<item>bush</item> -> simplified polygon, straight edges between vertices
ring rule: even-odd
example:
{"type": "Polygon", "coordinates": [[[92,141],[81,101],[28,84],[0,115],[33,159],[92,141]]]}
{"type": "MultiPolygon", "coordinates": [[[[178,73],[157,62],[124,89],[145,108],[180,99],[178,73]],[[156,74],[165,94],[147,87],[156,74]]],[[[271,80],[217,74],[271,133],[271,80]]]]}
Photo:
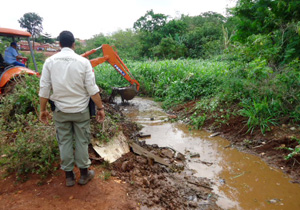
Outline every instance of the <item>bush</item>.
{"type": "Polygon", "coordinates": [[[12,93],[8,94],[1,99],[0,110],[1,115],[0,126],[2,137],[0,141],[0,151],[2,155],[0,159],[0,165],[8,174],[15,173],[18,179],[22,181],[26,179],[28,174],[39,174],[43,179],[51,172],[55,170],[59,159],[59,155],[58,146],[55,140],[56,136],[53,126],[45,126],[39,122],[38,117],[39,104],[38,93],[37,95],[39,81],[37,77],[25,75],[26,76],[16,79],[16,84],[12,93]]]}

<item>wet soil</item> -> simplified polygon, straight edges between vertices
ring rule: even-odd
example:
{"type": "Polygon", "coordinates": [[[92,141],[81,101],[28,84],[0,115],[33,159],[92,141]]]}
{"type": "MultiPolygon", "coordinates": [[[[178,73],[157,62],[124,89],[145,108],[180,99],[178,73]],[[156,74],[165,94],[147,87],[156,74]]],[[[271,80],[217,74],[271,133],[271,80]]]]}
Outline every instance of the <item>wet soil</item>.
{"type": "MultiPolygon", "coordinates": [[[[52,174],[43,182],[37,177],[33,176],[26,183],[16,183],[15,177],[13,176],[0,180],[0,209],[5,210],[9,209],[12,210],[33,210],[41,209],[45,210],[60,209],[100,209],[106,210],[110,209],[115,210],[122,210],[127,209],[131,210],[138,209],[138,203],[129,197],[127,193],[128,185],[117,178],[113,177],[106,181],[103,178],[104,169],[99,166],[92,166],[96,173],[96,177],[84,186],[76,185],[69,188],[65,186],[64,171],[59,170],[52,174]]],[[[75,169],[77,180],[79,176],[79,170],[75,169]]]]}
{"type": "MultiPolygon", "coordinates": [[[[278,126],[272,126],[270,131],[266,131],[266,133],[262,134],[259,128],[255,129],[252,133],[248,131],[247,123],[247,119],[241,116],[231,116],[230,119],[221,125],[217,118],[210,116],[205,122],[203,128],[213,133],[217,133],[221,136],[230,141],[232,145],[241,150],[258,156],[271,165],[288,174],[293,179],[292,183],[300,183],[300,157],[298,154],[289,160],[285,160],[285,157],[291,152],[283,148],[291,147],[289,148],[294,148],[299,144],[293,139],[295,137],[300,140],[300,126],[289,121],[289,119],[282,119],[278,126]]],[[[189,118],[191,115],[197,103],[196,101],[192,101],[176,107],[171,112],[175,117],[182,118],[189,118]]],[[[227,114],[224,112],[219,114],[219,116],[227,114]]]]}
{"type": "Polygon", "coordinates": [[[139,201],[139,202],[144,209],[166,209],[170,210],[181,209],[220,209],[216,204],[216,198],[212,190],[210,180],[203,178],[197,178],[185,172],[181,172],[184,166],[184,161],[180,160],[174,161],[175,157],[173,151],[166,148],[160,148],[156,146],[150,146],[144,145],[145,148],[153,154],[166,159],[169,164],[174,164],[173,167],[168,167],[154,162],[153,160],[143,156],[138,156],[132,153],[128,153],[114,163],[112,173],[113,175],[118,177],[127,183],[130,183],[129,192],[130,197],[134,198],[139,201]]]}
{"type": "MultiPolygon", "coordinates": [[[[23,183],[18,182],[13,174],[6,178],[1,178],[0,183],[0,209],[91,209],[108,210],[120,209],[124,210],[137,209],[171,209],[221,209],[216,204],[216,197],[211,186],[210,180],[203,178],[197,178],[188,173],[182,171],[185,165],[184,158],[175,158],[175,153],[167,148],[160,148],[156,146],[149,146],[142,144],[143,148],[152,153],[162,158],[173,167],[166,166],[158,163],[153,159],[130,152],[124,155],[118,160],[112,164],[107,164],[90,146],[90,158],[92,161],[92,169],[96,171],[96,176],[91,182],[84,186],[75,185],[69,188],[65,186],[65,176],[63,170],[58,170],[51,174],[44,180],[35,175],[31,175],[29,180],[23,183]]],[[[136,138],[139,130],[138,125],[126,120],[122,113],[115,107],[105,104],[106,112],[112,116],[119,115],[120,122],[118,129],[122,131],[129,141],[134,141],[138,142],[136,138]]],[[[105,127],[107,131],[115,127],[109,124],[105,127]]],[[[78,181],[80,174],[76,167],[75,172],[78,181]]],[[[5,171],[0,171],[0,176],[3,177],[5,171]]],[[[93,135],[100,131],[95,128],[93,135]]]]}

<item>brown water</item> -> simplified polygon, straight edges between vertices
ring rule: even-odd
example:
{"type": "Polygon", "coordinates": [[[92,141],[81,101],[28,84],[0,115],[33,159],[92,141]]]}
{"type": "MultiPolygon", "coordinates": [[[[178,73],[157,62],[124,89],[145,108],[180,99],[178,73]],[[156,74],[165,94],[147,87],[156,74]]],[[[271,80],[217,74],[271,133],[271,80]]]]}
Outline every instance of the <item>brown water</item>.
{"type": "Polygon", "coordinates": [[[167,122],[167,114],[161,109],[159,104],[150,99],[137,97],[130,101],[130,106],[123,107],[124,113],[134,121],[143,125],[142,133],[151,134],[151,137],[146,139],[147,144],[156,144],[159,146],[168,146],[184,154],[188,157],[188,167],[193,170],[195,176],[210,178],[214,183],[214,192],[219,196],[217,204],[223,209],[268,210],[300,210],[300,185],[290,183],[290,178],[279,170],[269,166],[258,157],[253,155],[242,152],[229,146],[231,142],[220,137],[210,137],[211,134],[205,131],[191,130],[182,123],[171,123],[167,122]],[[201,157],[189,158],[191,154],[199,154],[201,157]]]}

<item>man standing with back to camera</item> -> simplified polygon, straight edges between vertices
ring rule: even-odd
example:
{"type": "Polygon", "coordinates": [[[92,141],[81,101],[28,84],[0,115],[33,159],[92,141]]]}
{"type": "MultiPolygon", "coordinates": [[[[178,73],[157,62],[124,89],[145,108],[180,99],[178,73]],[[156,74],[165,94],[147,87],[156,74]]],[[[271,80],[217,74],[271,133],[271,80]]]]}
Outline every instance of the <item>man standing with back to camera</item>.
{"type": "Polygon", "coordinates": [[[44,64],[40,81],[40,89],[39,93],[40,99],[40,119],[43,123],[48,124],[49,114],[47,110],[47,103],[50,98],[55,103],[55,109],[53,116],[57,134],[57,139],[59,146],[61,162],[61,169],[65,171],[66,177],[66,186],[69,187],[75,185],[75,175],[73,170],[75,163],[80,170],[80,177],[78,184],[83,185],[87,184],[95,175],[94,170],[88,170],[91,163],[88,152],[88,145],[90,141],[90,115],[88,105],[91,97],[97,106],[97,111],[96,120],[102,123],[105,117],[103,104],[99,93],[99,89],[95,82],[95,76],[89,60],[79,55],[74,52],[75,44],[75,40],[73,34],[68,31],[62,31],[59,36],[59,42],[62,49],[60,52],[46,59],[44,64]],[[75,141],[75,153],[73,146],[73,141],[75,141]]]}

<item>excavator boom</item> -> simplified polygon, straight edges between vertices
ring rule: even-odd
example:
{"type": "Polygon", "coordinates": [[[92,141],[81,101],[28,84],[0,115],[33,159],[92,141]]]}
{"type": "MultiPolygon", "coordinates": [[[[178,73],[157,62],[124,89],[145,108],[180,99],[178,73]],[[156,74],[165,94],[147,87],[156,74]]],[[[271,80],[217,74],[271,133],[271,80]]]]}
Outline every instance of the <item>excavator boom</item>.
{"type": "Polygon", "coordinates": [[[138,81],[134,79],[134,78],[130,71],[121,59],[117,53],[118,52],[115,52],[111,46],[107,44],[103,44],[103,45],[95,49],[88,51],[80,56],[87,57],[94,53],[100,49],[102,49],[103,53],[103,57],[96,58],[91,60],[90,61],[93,67],[94,67],[107,61],[132,85],[135,85],[136,89],[136,91],[140,91],[139,90],[140,85],[138,81]]]}

